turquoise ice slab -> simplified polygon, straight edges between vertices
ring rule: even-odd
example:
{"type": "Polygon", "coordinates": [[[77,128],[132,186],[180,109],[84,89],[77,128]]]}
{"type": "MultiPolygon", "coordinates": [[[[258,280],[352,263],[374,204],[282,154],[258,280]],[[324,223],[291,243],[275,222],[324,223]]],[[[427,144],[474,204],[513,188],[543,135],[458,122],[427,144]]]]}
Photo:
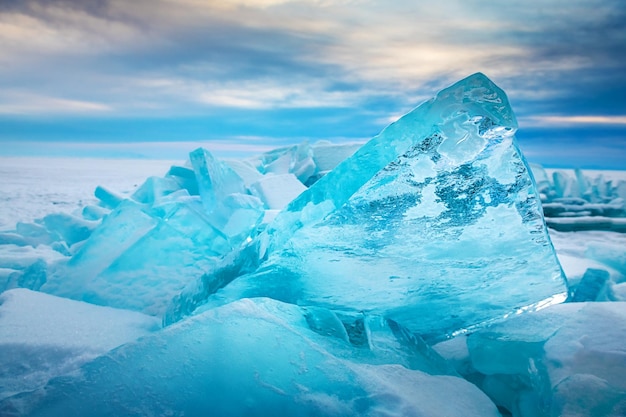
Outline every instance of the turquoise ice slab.
{"type": "Polygon", "coordinates": [[[273,227],[275,244],[279,245],[296,229],[302,225],[318,221],[343,205],[366,183],[382,170],[404,155],[423,161],[426,169],[431,168],[426,159],[444,157],[437,168],[459,165],[475,158],[490,139],[512,137],[517,128],[517,123],[505,93],[481,73],[477,73],[443,90],[438,94],[384,129],[380,134],[369,141],[350,157],[342,162],[305,193],[296,198],[276,220],[273,227]]]}
{"type": "Polygon", "coordinates": [[[483,74],[475,74],[446,89],[388,127],[289,204],[277,217],[257,242],[260,261],[257,270],[250,259],[252,250],[243,251],[240,258],[230,257],[226,268],[204,275],[203,284],[190,287],[178,298],[170,312],[191,310],[190,305],[209,296],[210,281],[214,278],[223,283],[235,279],[218,294],[225,300],[254,296],[267,296],[291,303],[385,315],[430,341],[439,340],[511,314],[562,301],[567,291],[564,278],[546,229],[537,192],[527,164],[514,138],[517,122],[505,94],[483,74]],[[225,278],[226,269],[233,275],[225,278]]]}
{"type": "Polygon", "coordinates": [[[207,213],[213,211],[220,200],[229,194],[236,193],[245,193],[245,187],[243,181],[235,171],[226,164],[218,160],[209,152],[201,147],[188,154],[193,167],[200,195],[207,213]]]}
{"type": "Polygon", "coordinates": [[[429,339],[441,338],[522,309],[530,309],[564,297],[566,286],[542,217],[540,203],[526,163],[513,136],[517,126],[505,94],[482,74],[476,74],[452,86],[390,126],[296,200],[275,221],[266,265],[271,265],[263,280],[272,280],[272,271],[279,271],[285,286],[297,286],[297,296],[290,302],[384,314],[429,339]]]}
{"type": "Polygon", "coordinates": [[[249,194],[244,181],[228,164],[216,159],[209,151],[199,148],[190,153],[190,160],[193,166],[203,206],[211,219],[211,224],[227,236],[234,247],[238,246],[249,237],[256,234],[256,228],[261,222],[264,214],[263,203],[256,197],[249,194]]]}
{"type": "Polygon", "coordinates": [[[216,259],[232,249],[227,237],[211,225],[198,199],[182,199],[152,210],[126,199],[103,220],[102,224],[69,260],[53,266],[46,282],[41,288],[43,292],[101,305],[133,310],[160,317],[164,314],[170,300],[183,289],[188,282],[192,281],[213,265],[216,259]]]}

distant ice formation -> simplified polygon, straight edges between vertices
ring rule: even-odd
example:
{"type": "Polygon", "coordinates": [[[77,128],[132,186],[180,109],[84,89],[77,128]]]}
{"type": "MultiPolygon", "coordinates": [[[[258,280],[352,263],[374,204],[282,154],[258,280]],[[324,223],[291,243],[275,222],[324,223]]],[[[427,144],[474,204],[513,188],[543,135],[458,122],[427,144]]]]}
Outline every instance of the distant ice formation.
{"type": "Polygon", "coordinates": [[[607,179],[603,173],[595,176],[587,175],[579,168],[570,173],[566,170],[553,170],[551,174],[539,165],[534,164],[530,166],[534,174],[543,204],[543,208],[548,226],[558,231],[573,231],[596,230],[613,231],[626,233],[626,179],[607,179]]]}
{"type": "Polygon", "coordinates": [[[481,388],[504,410],[509,410],[513,416],[527,417],[548,416],[609,416],[616,417],[626,415],[626,382],[623,377],[626,366],[626,353],[624,347],[626,336],[626,304],[622,302],[608,303],[568,303],[554,306],[532,314],[522,315],[479,331],[461,339],[442,343],[434,348],[445,357],[453,361],[461,374],[481,388]]]}
{"type": "Polygon", "coordinates": [[[620,188],[599,183],[573,194],[560,177],[550,183],[541,167],[534,167],[539,190],[514,137],[518,125],[504,93],[483,74],[475,74],[441,91],[364,144],[304,143],[275,150],[247,160],[222,161],[203,148],[192,151],[188,163],[172,166],[164,177],[149,177],[129,195],[100,185],[94,192],[99,204],[86,205],[77,214],[50,214],[34,222],[19,222],[13,230],[0,233],[0,345],[0,416],[260,415],[314,416],[526,416],[583,415],[594,410],[616,416],[625,409],[625,388],[615,375],[626,370],[621,303],[594,304],[589,301],[621,300],[623,267],[619,255],[589,246],[595,260],[578,268],[568,286],[544,221],[543,211],[569,219],[581,197],[586,210],[600,209],[603,216],[619,216],[620,188]]]}

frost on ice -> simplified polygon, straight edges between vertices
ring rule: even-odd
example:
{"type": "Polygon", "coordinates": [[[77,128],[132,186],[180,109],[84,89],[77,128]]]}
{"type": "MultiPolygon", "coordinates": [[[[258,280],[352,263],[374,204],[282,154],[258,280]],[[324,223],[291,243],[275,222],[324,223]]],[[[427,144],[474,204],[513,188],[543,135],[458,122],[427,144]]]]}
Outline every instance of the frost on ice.
{"type": "MultiPolygon", "coordinates": [[[[486,416],[509,415],[552,415],[569,410],[584,414],[570,392],[594,386],[599,396],[588,404],[615,413],[623,409],[624,388],[614,375],[625,368],[620,348],[612,345],[604,352],[586,341],[561,349],[572,334],[590,334],[604,316],[616,322],[621,316],[616,307],[545,307],[564,300],[583,301],[612,298],[611,285],[622,277],[621,272],[593,269],[568,288],[545,225],[539,197],[567,206],[565,189],[539,179],[540,193],[513,136],[518,126],[505,94],[481,73],[448,87],[364,144],[305,143],[278,149],[248,160],[222,161],[203,148],[192,151],[188,163],[172,166],[164,177],[150,177],[129,196],[100,186],[95,191],[100,204],[85,206],[80,213],[48,216],[0,235],[0,350],[11,367],[2,374],[0,414],[13,416],[94,415],[415,415],[486,416]],[[619,362],[612,372],[601,363],[608,357],[619,362]],[[597,361],[591,368],[583,366],[579,356],[597,361]],[[562,361],[563,367],[545,365],[549,361],[562,361]],[[588,320],[578,317],[587,312],[596,318],[588,320]],[[16,323],[35,319],[22,328],[16,323]],[[71,341],[71,331],[82,335],[71,341]]],[[[598,204],[618,205],[606,187],[597,186],[598,204]]],[[[600,248],[595,260],[607,256],[600,248]]]]}

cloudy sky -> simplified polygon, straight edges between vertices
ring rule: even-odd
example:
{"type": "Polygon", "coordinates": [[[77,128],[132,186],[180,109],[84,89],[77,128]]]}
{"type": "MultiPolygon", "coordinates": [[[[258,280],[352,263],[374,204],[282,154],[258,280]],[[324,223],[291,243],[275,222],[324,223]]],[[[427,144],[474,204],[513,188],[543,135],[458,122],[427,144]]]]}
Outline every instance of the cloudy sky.
{"type": "Polygon", "coordinates": [[[37,154],[179,158],[200,143],[222,155],[249,154],[305,140],[355,141],[369,139],[392,121],[448,85],[474,72],[482,71],[506,91],[519,120],[518,141],[530,160],[548,165],[626,169],[626,7],[623,0],[535,0],[496,2],[479,0],[395,1],[371,0],[0,0],[0,155],[37,154]]]}

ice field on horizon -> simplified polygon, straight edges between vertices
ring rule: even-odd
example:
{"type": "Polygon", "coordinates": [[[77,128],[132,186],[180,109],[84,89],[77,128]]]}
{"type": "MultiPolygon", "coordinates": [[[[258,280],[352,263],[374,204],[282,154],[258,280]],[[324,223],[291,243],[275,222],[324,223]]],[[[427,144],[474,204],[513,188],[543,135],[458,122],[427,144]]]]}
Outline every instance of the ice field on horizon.
{"type": "Polygon", "coordinates": [[[626,171],[553,170],[527,163],[513,138],[517,125],[505,94],[482,74],[474,74],[441,92],[364,144],[300,143],[241,160],[220,160],[204,149],[191,150],[188,161],[0,158],[0,415],[12,416],[228,415],[423,416],[626,416],[626,171]]]}

